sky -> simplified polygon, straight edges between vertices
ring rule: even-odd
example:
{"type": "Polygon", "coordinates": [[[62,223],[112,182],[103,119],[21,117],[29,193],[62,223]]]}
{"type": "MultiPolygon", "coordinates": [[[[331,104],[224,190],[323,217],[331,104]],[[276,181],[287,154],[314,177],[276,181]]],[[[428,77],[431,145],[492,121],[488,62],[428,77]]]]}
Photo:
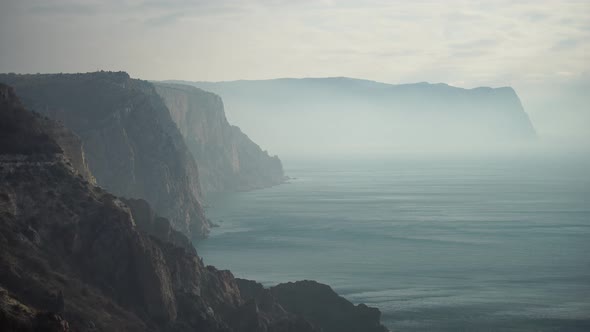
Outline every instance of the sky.
{"type": "Polygon", "coordinates": [[[466,88],[481,86],[512,86],[516,90],[539,133],[549,136],[590,139],[590,100],[585,91],[590,91],[590,1],[510,1],[502,0],[474,1],[456,0],[438,1],[356,0],[248,0],[115,0],[96,1],[46,0],[0,0],[0,72],[36,73],[41,72],[83,72],[99,70],[125,70],[133,77],[153,80],[176,79],[199,81],[212,81],[290,77],[325,77],[342,76],[374,80],[388,83],[439,82],[466,88]]]}

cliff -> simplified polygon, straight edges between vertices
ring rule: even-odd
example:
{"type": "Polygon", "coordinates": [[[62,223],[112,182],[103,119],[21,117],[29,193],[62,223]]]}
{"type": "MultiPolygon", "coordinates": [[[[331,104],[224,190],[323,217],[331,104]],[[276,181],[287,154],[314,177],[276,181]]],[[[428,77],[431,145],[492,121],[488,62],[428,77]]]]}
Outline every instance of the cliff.
{"type": "Polygon", "coordinates": [[[355,305],[340,296],[327,285],[308,280],[280,284],[267,289],[257,282],[243,279],[236,279],[243,298],[250,301],[255,301],[268,312],[286,311],[302,317],[313,325],[325,332],[385,332],[389,331],[380,322],[381,313],[378,309],[369,307],[363,304],[355,305]]]}
{"type": "Polygon", "coordinates": [[[38,120],[48,135],[54,139],[68,159],[74,169],[75,170],[88,181],[93,184],[96,184],[96,180],[92,174],[86,159],[83,143],[78,136],[63,126],[63,124],[53,121],[44,116],[39,116],[38,120]]]}
{"type": "MultiPolygon", "coordinates": [[[[144,201],[130,201],[131,209],[121,200],[78,176],[51,135],[52,131],[39,117],[25,110],[6,87],[0,85],[1,96],[7,96],[0,105],[0,121],[3,125],[0,160],[0,321],[25,331],[35,330],[41,322],[78,331],[182,331],[186,330],[233,331],[232,325],[248,320],[257,320],[258,311],[244,304],[231,273],[204,266],[192,247],[175,246],[174,242],[189,242],[182,234],[173,231],[165,219],[157,217],[144,201]],[[175,241],[169,242],[164,234],[174,234],[175,241]],[[12,146],[8,142],[18,143],[18,150],[12,146]],[[152,232],[155,225],[159,232],[152,232]]],[[[250,329],[257,332],[265,329],[250,329]]]]}
{"type": "Polygon", "coordinates": [[[199,166],[201,187],[205,193],[210,192],[241,191],[271,186],[281,183],[284,177],[281,161],[275,156],[270,156],[238,128],[229,124],[225,115],[223,103],[219,96],[190,86],[173,84],[154,83],[157,92],[162,97],[170,112],[172,118],[178,127],[199,166]]]}
{"type": "Polygon", "coordinates": [[[13,89],[1,84],[0,95],[0,101],[4,107],[3,120],[0,124],[0,151],[6,154],[26,156],[33,154],[45,155],[50,159],[54,154],[65,153],[68,157],[68,162],[78,174],[91,183],[96,182],[88,167],[82,143],[78,137],[62,125],[53,121],[37,113],[24,111],[24,107],[16,97],[13,89]]]}
{"type": "Polygon", "coordinates": [[[0,326],[9,331],[121,331],[304,332],[321,331],[303,316],[286,310],[271,297],[263,302],[242,293],[237,281],[229,271],[220,271],[211,266],[205,266],[186,237],[172,228],[166,219],[157,216],[144,200],[122,200],[89,182],[74,170],[66,151],[60,148],[46,119],[25,110],[10,89],[0,83],[0,326]]]}
{"type": "MultiPolygon", "coordinates": [[[[87,163],[98,184],[116,195],[145,199],[162,216],[168,218],[176,229],[188,235],[199,237],[207,234],[209,227],[200,203],[199,177],[196,164],[182,137],[163,102],[150,83],[129,78],[126,73],[99,72],[87,74],[0,75],[0,81],[13,86],[27,108],[32,109],[62,123],[81,139],[86,156],[77,156],[73,151],[69,151],[73,164],[87,163]]],[[[61,139],[58,134],[57,141],[69,146],[68,139],[61,139]]],[[[56,125],[56,132],[60,131],[60,125],[56,125]]]]}
{"type": "Polygon", "coordinates": [[[288,311],[302,316],[317,326],[321,326],[324,332],[355,332],[359,331],[368,332],[384,332],[388,331],[380,322],[381,313],[378,309],[369,307],[363,304],[355,305],[341,297],[328,286],[314,281],[306,280],[305,281],[291,282],[277,285],[271,288],[270,292],[283,307],[288,311]]]}
{"type": "Polygon", "coordinates": [[[442,84],[417,83],[396,85],[342,77],[329,78],[281,79],[253,81],[208,82],[182,82],[220,95],[224,100],[228,117],[245,131],[251,133],[252,139],[270,149],[286,154],[306,154],[313,150],[319,153],[386,152],[427,150],[431,151],[465,150],[488,151],[493,148],[502,149],[529,142],[536,137],[535,130],[515,91],[511,87],[465,89],[442,84]]]}

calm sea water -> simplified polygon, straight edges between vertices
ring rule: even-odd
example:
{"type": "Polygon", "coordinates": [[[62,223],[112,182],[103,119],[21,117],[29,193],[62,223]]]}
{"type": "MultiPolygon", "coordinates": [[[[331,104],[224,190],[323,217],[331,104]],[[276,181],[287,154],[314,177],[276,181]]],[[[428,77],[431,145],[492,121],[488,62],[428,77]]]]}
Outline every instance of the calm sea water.
{"type": "Polygon", "coordinates": [[[311,279],[329,284],[340,294],[353,302],[378,307],[383,313],[382,321],[392,330],[479,331],[507,330],[514,331],[590,331],[590,163],[578,160],[538,157],[530,159],[516,158],[465,160],[459,161],[410,158],[382,161],[377,160],[285,163],[287,174],[294,178],[291,183],[263,190],[209,197],[208,217],[220,224],[207,240],[197,244],[197,248],[207,264],[232,270],[236,276],[256,280],[266,285],[302,279],[311,279]]]}

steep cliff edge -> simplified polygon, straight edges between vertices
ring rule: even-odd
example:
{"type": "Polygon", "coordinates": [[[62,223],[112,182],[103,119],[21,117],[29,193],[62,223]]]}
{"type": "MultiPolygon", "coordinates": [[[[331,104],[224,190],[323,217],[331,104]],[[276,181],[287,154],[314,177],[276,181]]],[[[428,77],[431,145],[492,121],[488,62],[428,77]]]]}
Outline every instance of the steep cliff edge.
{"type": "Polygon", "coordinates": [[[46,119],[25,110],[10,89],[0,83],[0,326],[11,331],[117,331],[316,332],[321,331],[302,316],[286,310],[273,300],[262,302],[249,296],[243,296],[236,280],[229,271],[220,271],[211,266],[205,266],[184,235],[173,230],[167,220],[156,215],[144,200],[122,200],[89,182],[73,169],[66,151],[60,148],[46,119]]]}
{"type": "Polygon", "coordinates": [[[157,92],[163,99],[199,166],[201,187],[205,193],[210,192],[241,191],[271,186],[281,183],[284,179],[282,164],[277,156],[271,156],[263,150],[238,128],[229,124],[225,115],[223,103],[219,96],[190,86],[174,84],[154,83],[157,92]]]}
{"type": "Polygon", "coordinates": [[[24,111],[24,107],[15,96],[14,89],[1,84],[0,95],[0,101],[3,105],[4,111],[0,125],[0,150],[6,154],[13,154],[25,156],[32,154],[44,154],[50,156],[57,153],[63,153],[68,156],[68,162],[78,174],[91,183],[95,184],[95,179],[89,170],[81,140],[74,134],[62,125],[47,118],[37,113],[24,111]]]}
{"type": "Polygon", "coordinates": [[[96,184],[96,180],[91,172],[85,156],[84,146],[79,137],[66,128],[60,123],[51,120],[44,116],[40,116],[39,120],[42,126],[49,135],[49,136],[53,138],[60,147],[68,159],[74,169],[88,181],[93,184],[96,184]]]}
{"type": "MultiPolygon", "coordinates": [[[[117,195],[145,199],[161,215],[169,219],[177,230],[195,237],[207,235],[209,227],[200,204],[200,190],[197,166],[180,133],[171,118],[168,110],[150,83],[129,78],[126,73],[99,72],[83,74],[0,75],[0,81],[13,86],[26,107],[61,122],[81,138],[86,154],[85,159],[98,184],[117,195]]],[[[78,163],[81,158],[72,158],[72,162],[78,163]]]]}

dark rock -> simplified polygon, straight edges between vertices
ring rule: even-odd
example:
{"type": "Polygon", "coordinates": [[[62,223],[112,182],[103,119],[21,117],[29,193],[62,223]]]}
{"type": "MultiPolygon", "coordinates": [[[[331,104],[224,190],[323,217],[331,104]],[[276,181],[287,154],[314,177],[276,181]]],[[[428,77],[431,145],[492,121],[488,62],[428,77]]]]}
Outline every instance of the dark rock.
{"type": "Polygon", "coordinates": [[[238,285],[243,299],[246,301],[245,305],[237,310],[233,319],[247,326],[240,326],[237,330],[245,330],[254,326],[268,326],[270,331],[321,331],[320,327],[311,323],[303,316],[286,311],[278,302],[271,292],[260,284],[254,281],[242,279],[235,279],[238,285]],[[253,311],[259,312],[258,320],[254,321],[247,321],[241,316],[246,312],[251,312],[253,311]]]}
{"type": "Polygon", "coordinates": [[[180,232],[174,229],[166,218],[158,217],[147,201],[140,199],[121,199],[129,208],[135,222],[141,230],[164,243],[170,243],[175,246],[183,248],[192,253],[196,254],[194,247],[190,240],[180,232]]]}
{"type": "Polygon", "coordinates": [[[37,245],[40,245],[41,243],[41,239],[37,231],[29,225],[25,231],[24,230],[24,234],[33,244],[37,245]]]}
{"type": "Polygon", "coordinates": [[[52,313],[45,312],[43,313],[38,313],[35,317],[33,325],[34,326],[33,331],[57,332],[66,332],[70,331],[69,323],[65,320],[60,315],[52,313]]]}
{"type": "Polygon", "coordinates": [[[54,312],[38,311],[22,303],[4,289],[0,288],[0,328],[4,331],[13,331],[26,332],[30,331],[57,332],[69,332],[70,328],[69,323],[60,315],[54,312]]]}
{"type": "Polygon", "coordinates": [[[277,300],[287,311],[300,315],[326,332],[384,332],[388,330],[380,324],[380,318],[381,314],[378,309],[369,307],[363,304],[355,305],[341,297],[328,286],[314,281],[307,281],[290,282],[271,287],[270,291],[277,300]]]}
{"type": "Polygon", "coordinates": [[[361,304],[356,306],[333,291],[329,286],[312,281],[301,281],[293,283],[280,284],[269,289],[254,281],[242,279],[236,279],[243,299],[255,303],[260,309],[271,313],[274,317],[287,316],[291,315],[291,322],[299,321],[300,327],[306,324],[318,330],[326,332],[384,332],[388,330],[380,324],[380,310],[361,304]]]}
{"type": "Polygon", "coordinates": [[[24,112],[24,108],[20,101],[16,98],[14,89],[5,85],[0,85],[0,102],[4,111],[2,115],[4,121],[0,122],[0,131],[2,134],[0,137],[0,153],[4,154],[21,155],[26,155],[37,154],[39,158],[43,158],[47,156],[51,156],[57,153],[61,153],[62,150],[55,141],[50,139],[39,121],[40,117],[36,114],[31,112],[24,112]]]}
{"type": "Polygon", "coordinates": [[[66,128],[60,123],[51,120],[43,116],[39,118],[45,130],[56,142],[64,152],[73,167],[83,178],[92,183],[95,184],[96,180],[92,174],[86,159],[83,142],[81,141],[79,137],[66,128]]]}

